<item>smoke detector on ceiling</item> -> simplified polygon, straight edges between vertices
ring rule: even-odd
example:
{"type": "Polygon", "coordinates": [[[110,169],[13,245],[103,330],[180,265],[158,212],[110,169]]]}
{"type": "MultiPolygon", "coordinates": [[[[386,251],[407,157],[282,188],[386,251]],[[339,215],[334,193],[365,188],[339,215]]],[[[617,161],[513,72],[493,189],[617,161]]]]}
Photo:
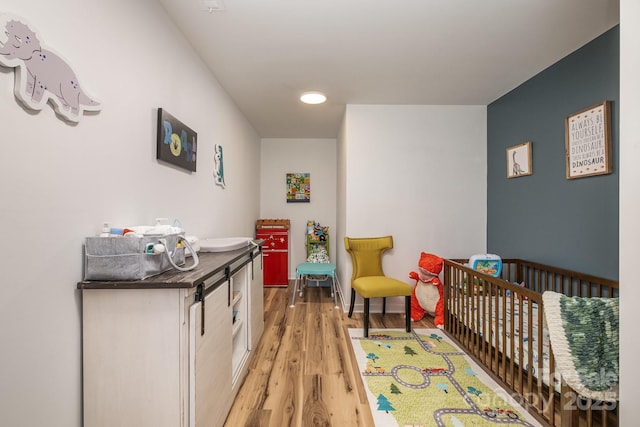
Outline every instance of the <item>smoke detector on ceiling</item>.
{"type": "Polygon", "coordinates": [[[225,10],[226,9],[222,0],[201,0],[203,10],[210,12],[208,13],[221,12],[225,10]]]}

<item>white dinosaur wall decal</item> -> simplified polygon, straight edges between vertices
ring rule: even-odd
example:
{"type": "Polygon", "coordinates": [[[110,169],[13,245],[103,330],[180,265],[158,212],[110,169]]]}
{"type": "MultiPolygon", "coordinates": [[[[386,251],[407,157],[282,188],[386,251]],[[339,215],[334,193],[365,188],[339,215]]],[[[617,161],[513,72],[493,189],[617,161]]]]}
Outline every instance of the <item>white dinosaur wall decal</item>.
{"type": "Polygon", "coordinates": [[[42,110],[49,100],[58,115],[72,122],[79,122],[85,110],[90,111],[99,111],[101,107],[100,103],[86,94],[80,85],[74,72],[64,59],[49,49],[44,47],[36,31],[21,18],[5,15],[0,15],[0,37],[6,34],[7,40],[0,39],[0,65],[16,68],[14,92],[16,97],[27,107],[34,110],[42,110]]]}

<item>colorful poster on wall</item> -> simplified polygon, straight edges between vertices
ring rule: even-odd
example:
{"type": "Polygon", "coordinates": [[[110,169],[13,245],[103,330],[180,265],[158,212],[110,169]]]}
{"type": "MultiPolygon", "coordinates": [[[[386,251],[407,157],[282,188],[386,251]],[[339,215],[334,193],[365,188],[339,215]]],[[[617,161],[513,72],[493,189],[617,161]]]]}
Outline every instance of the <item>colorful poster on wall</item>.
{"type": "Polygon", "coordinates": [[[287,203],[296,203],[303,202],[310,203],[310,173],[286,173],[287,197],[287,203]]]}

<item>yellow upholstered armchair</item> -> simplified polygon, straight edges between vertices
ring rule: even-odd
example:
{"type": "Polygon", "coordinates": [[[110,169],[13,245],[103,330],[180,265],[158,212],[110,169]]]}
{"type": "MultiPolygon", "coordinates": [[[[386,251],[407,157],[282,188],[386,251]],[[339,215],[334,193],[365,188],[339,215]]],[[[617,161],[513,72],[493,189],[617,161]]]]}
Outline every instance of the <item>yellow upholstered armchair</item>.
{"type": "Polygon", "coordinates": [[[348,316],[351,317],[353,312],[356,292],[364,298],[364,336],[368,338],[369,320],[369,298],[383,298],[382,314],[385,315],[386,305],[386,297],[405,296],[406,331],[410,333],[411,327],[410,311],[412,287],[408,284],[402,281],[385,276],[382,266],[382,254],[387,250],[393,248],[393,236],[362,238],[344,238],[345,249],[350,254],[353,266],[351,282],[351,302],[348,316]]]}

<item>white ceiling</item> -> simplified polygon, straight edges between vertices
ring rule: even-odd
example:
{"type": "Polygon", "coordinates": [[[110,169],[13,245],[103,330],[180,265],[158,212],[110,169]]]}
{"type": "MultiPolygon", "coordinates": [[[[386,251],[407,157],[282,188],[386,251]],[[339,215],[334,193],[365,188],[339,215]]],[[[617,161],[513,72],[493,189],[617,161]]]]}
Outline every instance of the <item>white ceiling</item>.
{"type": "Polygon", "coordinates": [[[619,0],[221,0],[226,10],[209,14],[205,9],[202,0],[159,0],[223,87],[263,138],[336,138],[346,104],[467,105],[487,105],[562,58],[619,23],[619,0]],[[306,90],[322,90],[329,99],[324,105],[303,105],[298,98],[306,90]]]}

